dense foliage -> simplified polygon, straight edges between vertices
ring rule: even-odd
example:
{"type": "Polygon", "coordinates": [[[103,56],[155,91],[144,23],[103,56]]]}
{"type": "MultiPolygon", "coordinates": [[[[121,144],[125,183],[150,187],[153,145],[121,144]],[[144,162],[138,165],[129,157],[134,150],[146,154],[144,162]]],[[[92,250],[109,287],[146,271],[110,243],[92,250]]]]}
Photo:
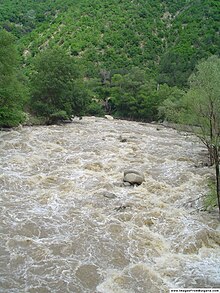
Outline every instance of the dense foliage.
{"type": "Polygon", "coordinates": [[[10,127],[15,126],[24,121],[25,117],[23,112],[23,108],[26,98],[27,91],[24,85],[24,79],[18,68],[19,63],[18,56],[14,42],[14,37],[9,33],[3,30],[4,31],[0,31],[0,88],[0,127],[10,127]]]}
{"type": "Polygon", "coordinates": [[[73,59],[73,58],[68,55],[62,49],[58,48],[56,49],[47,50],[38,55],[34,63],[35,65],[31,78],[32,86],[31,108],[37,116],[46,117],[46,123],[52,123],[61,120],[69,119],[74,115],[81,115],[86,108],[87,102],[87,93],[85,89],[81,84],[79,77],[79,72],[73,59]]]}
{"type": "Polygon", "coordinates": [[[219,17],[220,3],[215,0],[168,1],[152,0],[147,1],[141,0],[130,1],[120,0],[99,0],[95,1],[87,0],[79,1],[65,0],[45,1],[13,0],[3,0],[0,7],[0,24],[20,38],[19,47],[27,58],[38,53],[39,49],[57,45],[61,46],[72,55],[77,57],[86,66],[88,75],[92,77],[102,69],[115,70],[129,68],[137,66],[145,70],[148,67],[161,83],[167,83],[171,86],[185,86],[188,78],[199,59],[207,57],[212,54],[219,54],[220,43],[219,38],[219,17]]]}
{"type": "MultiPolygon", "coordinates": [[[[23,59],[23,71],[31,82],[31,111],[39,115],[47,116],[50,121],[52,117],[69,117],[73,114],[80,114],[83,110],[90,114],[101,115],[106,111],[119,116],[134,119],[142,119],[149,121],[165,118],[164,109],[170,108],[173,112],[172,101],[178,109],[177,100],[181,101],[182,94],[188,87],[188,79],[199,61],[214,54],[219,55],[220,46],[219,31],[219,18],[220,2],[215,0],[186,0],[180,1],[162,0],[136,0],[132,1],[118,0],[56,0],[52,1],[48,0],[0,0],[0,26],[17,37],[16,44],[23,59]],[[42,51],[48,56],[52,71],[58,72],[69,57],[75,68],[71,73],[71,78],[64,73],[63,77],[59,76],[50,76],[46,61],[38,61],[43,58],[42,51]],[[55,81],[53,99],[45,99],[45,86],[46,80],[50,81],[49,89],[55,81]],[[52,62],[51,49],[62,48],[64,59],[55,54],[52,62]],[[83,74],[76,77],[76,67],[83,74]],[[46,79],[42,80],[45,73],[46,79]],[[169,94],[171,99],[166,99],[169,94]],[[68,91],[72,93],[66,95],[68,91]]],[[[16,104],[23,105],[19,101],[11,96],[12,100],[17,100],[16,104]]]]}

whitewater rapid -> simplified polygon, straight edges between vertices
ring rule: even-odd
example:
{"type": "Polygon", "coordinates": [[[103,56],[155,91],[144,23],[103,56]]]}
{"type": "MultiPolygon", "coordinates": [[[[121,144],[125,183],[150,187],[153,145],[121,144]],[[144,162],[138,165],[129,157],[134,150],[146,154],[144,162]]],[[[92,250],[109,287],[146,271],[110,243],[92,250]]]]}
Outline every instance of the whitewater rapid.
{"type": "Polygon", "coordinates": [[[208,192],[207,181],[212,175],[213,170],[200,164],[206,155],[205,147],[192,135],[157,125],[117,120],[110,121],[102,118],[85,117],[67,125],[26,127],[0,133],[0,292],[7,293],[48,293],[148,293],[169,292],[169,288],[210,287],[220,288],[220,227],[217,213],[198,212],[202,205],[202,198],[208,192]],[[123,186],[123,171],[132,168],[144,173],[145,181],[139,186],[123,186]]]}

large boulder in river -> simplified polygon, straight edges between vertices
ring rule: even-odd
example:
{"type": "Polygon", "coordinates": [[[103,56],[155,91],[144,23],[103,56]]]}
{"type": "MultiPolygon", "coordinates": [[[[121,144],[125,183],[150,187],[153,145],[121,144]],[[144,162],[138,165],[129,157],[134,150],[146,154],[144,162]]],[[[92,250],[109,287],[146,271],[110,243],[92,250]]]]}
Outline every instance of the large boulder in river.
{"type": "Polygon", "coordinates": [[[124,182],[128,182],[133,185],[135,184],[139,185],[143,183],[144,179],[144,174],[141,172],[134,170],[128,170],[124,171],[124,176],[123,180],[124,182]]]}

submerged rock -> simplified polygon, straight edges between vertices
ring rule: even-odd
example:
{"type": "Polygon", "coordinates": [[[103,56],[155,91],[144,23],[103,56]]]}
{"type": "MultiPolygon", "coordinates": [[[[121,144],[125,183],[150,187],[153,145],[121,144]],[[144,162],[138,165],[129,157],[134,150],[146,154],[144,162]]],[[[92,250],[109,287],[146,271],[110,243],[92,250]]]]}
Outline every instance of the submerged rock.
{"type": "Polygon", "coordinates": [[[119,137],[120,142],[127,142],[127,138],[126,138],[121,135],[119,137]]]}
{"type": "Polygon", "coordinates": [[[104,191],[103,196],[109,199],[113,199],[117,197],[114,193],[109,192],[105,192],[104,191]]]}

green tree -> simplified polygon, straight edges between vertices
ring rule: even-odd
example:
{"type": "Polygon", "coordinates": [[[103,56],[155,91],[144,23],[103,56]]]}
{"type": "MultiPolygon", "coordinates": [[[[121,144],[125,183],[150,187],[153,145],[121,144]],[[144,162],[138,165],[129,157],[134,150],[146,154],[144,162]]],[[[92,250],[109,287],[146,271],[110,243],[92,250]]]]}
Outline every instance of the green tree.
{"type": "MultiPolygon", "coordinates": [[[[115,74],[112,79],[112,101],[116,110],[117,114],[122,117],[126,117],[132,119],[142,119],[146,121],[152,121],[158,119],[158,108],[159,104],[163,101],[164,97],[162,93],[163,91],[158,91],[156,81],[149,77],[146,72],[142,70],[137,68],[133,68],[129,73],[123,75],[115,74]]],[[[165,86],[161,86],[161,90],[162,88],[165,86]]]]}
{"type": "Polygon", "coordinates": [[[192,58],[190,60],[190,54],[185,56],[185,55],[178,53],[174,52],[171,52],[164,54],[160,63],[159,70],[159,74],[158,81],[161,85],[165,83],[172,87],[176,86],[180,88],[186,88],[187,86],[187,81],[189,77],[193,71],[195,65],[194,63],[196,60],[192,58]]]}
{"type": "Polygon", "coordinates": [[[161,120],[166,120],[170,122],[178,123],[180,119],[180,113],[183,107],[183,97],[185,93],[185,92],[177,87],[170,87],[166,84],[164,84],[160,86],[159,91],[159,96],[163,96],[163,100],[159,106],[158,109],[158,118],[161,120]]]}
{"type": "Polygon", "coordinates": [[[219,166],[220,158],[219,154],[220,148],[220,91],[219,83],[220,77],[220,59],[216,56],[210,56],[207,60],[200,63],[197,67],[197,71],[190,78],[190,89],[185,97],[184,103],[184,107],[182,111],[182,120],[195,126],[193,129],[196,134],[206,146],[209,152],[211,164],[215,164],[216,178],[216,186],[219,214],[220,216],[220,183],[219,166]]]}
{"type": "Polygon", "coordinates": [[[32,84],[32,90],[31,107],[35,114],[45,118],[47,123],[53,123],[65,119],[70,119],[72,115],[82,115],[86,109],[88,102],[88,97],[87,92],[79,71],[73,58],[60,48],[48,49],[36,57],[34,71],[31,78],[32,84]]]}
{"type": "Polygon", "coordinates": [[[25,117],[23,111],[23,107],[27,97],[27,91],[24,85],[24,79],[18,69],[19,61],[18,54],[15,45],[15,41],[13,35],[9,33],[2,29],[0,32],[0,89],[0,127],[11,127],[16,126],[24,121],[25,117]]]}

